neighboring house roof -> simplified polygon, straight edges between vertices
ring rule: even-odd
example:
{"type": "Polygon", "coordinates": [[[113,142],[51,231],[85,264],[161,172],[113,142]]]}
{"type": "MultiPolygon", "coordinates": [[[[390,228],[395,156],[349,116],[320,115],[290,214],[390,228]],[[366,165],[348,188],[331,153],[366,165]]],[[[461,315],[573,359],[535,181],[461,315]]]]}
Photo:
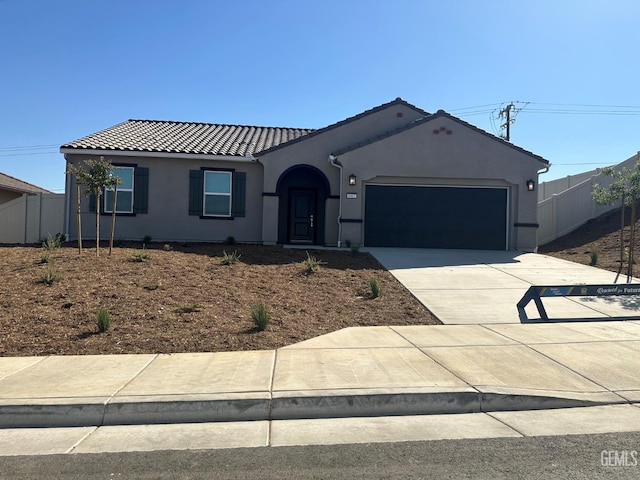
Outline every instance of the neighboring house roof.
{"type": "Polygon", "coordinates": [[[6,174],[0,173],[0,189],[7,190],[19,193],[35,194],[36,193],[51,193],[50,191],[15,178],[6,174]]]}
{"type": "Polygon", "coordinates": [[[217,124],[188,122],[142,120],[129,120],[61,146],[61,150],[67,149],[80,150],[103,150],[139,152],[151,152],[232,156],[247,156],[255,153],[298,138],[312,132],[312,129],[269,127],[217,124]]]}
{"type": "Polygon", "coordinates": [[[501,138],[491,134],[442,110],[438,110],[435,114],[427,115],[405,126],[388,131],[370,138],[362,142],[357,143],[339,150],[332,152],[333,155],[337,156],[390,137],[399,133],[413,128],[439,118],[445,117],[474,130],[486,136],[535,159],[546,165],[549,165],[549,161],[540,156],[513,144],[501,138]]]}

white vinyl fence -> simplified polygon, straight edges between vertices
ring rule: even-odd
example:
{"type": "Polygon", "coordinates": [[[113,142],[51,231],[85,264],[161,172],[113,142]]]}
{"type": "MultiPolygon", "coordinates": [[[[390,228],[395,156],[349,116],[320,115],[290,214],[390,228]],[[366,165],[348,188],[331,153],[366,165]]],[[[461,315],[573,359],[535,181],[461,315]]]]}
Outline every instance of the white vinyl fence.
{"type": "Polygon", "coordinates": [[[20,197],[0,205],[0,244],[23,244],[38,243],[49,236],[64,232],[64,216],[65,194],[53,194],[40,193],[31,195],[24,194],[20,197]]]}
{"type": "MultiPolygon", "coordinates": [[[[606,212],[620,207],[620,203],[609,206],[599,206],[593,201],[592,192],[594,185],[599,184],[603,186],[611,185],[611,178],[600,176],[599,169],[579,175],[556,180],[543,187],[544,183],[539,186],[543,191],[542,196],[546,197],[538,203],[538,220],[539,226],[537,234],[538,245],[543,245],[574,230],[588,221],[606,212]],[[574,184],[559,193],[548,193],[558,191],[564,185],[569,185],[572,179],[574,184]],[[580,183],[575,184],[576,178],[582,180],[580,183]]],[[[633,169],[640,158],[640,152],[613,168],[618,169],[625,167],[633,169]]]]}

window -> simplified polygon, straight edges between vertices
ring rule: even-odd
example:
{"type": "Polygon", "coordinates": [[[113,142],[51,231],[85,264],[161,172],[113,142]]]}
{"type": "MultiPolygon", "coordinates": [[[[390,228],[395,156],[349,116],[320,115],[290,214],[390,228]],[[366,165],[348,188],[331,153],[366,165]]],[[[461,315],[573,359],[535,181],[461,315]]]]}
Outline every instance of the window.
{"type": "Polygon", "coordinates": [[[231,217],[232,180],[232,172],[228,171],[204,171],[203,212],[203,216],[214,216],[231,217]]]}
{"type": "MultiPolygon", "coordinates": [[[[113,166],[113,176],[119,178],[120,182],[117,186],[116,213],[133,213],[134,195],[134,167],[113,166]]],[[[103,212],[112,214],[114,189],[106,187],[104,197],[104,207],[103,212]]]]}
{"type": "Polygon", "coordinates": [[[230,220],[240,217],[245,217],[246,172],[240,172],[233,170],[212,170],[204,167],[199,170],[189,170],[189,215],[210,219],[221,219],[230,220]]]}

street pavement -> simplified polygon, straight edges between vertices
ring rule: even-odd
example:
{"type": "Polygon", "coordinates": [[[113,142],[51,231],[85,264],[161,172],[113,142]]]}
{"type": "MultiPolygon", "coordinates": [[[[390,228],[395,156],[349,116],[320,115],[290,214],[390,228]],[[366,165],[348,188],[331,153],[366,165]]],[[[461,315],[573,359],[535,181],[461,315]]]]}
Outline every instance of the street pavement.
{"type": "MultiPolygon", "coordinates": [[[[0,455],[223,448],[469,438],[507,437],[640,431],[640,320],[615,321],[615,317],[637,315],[635,300],[625,297],[560,299],[547,309],[551,317],[573,320],[566,322],[520,324],[515,304],[531,284],[611,283],[613,274],[540,255],[510,252],[374,249],[370,252],[445,324],[438,326],[418,326],[350,328],[273,351],[141,355],[67,356],[0,358],[0,455]]],[[[528,307],[527,314],[533,319],[538,312],[528,307]]]]}

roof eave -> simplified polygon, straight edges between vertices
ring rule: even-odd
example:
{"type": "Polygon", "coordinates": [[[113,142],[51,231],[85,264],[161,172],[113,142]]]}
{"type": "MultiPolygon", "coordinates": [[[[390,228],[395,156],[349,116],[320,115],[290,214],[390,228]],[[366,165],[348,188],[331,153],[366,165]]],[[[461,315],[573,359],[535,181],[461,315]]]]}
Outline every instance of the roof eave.
{"type": "Polygon", "coordinates": [[[100,149],[60,147],[60,154],[85,155],[112,156],[146,157],[180,159],[192,159],[240,162],[255,162],[258,160],[252,155],[224,155],[178,152],[167,152],[139,150],[122,150],[100,149]]]}

